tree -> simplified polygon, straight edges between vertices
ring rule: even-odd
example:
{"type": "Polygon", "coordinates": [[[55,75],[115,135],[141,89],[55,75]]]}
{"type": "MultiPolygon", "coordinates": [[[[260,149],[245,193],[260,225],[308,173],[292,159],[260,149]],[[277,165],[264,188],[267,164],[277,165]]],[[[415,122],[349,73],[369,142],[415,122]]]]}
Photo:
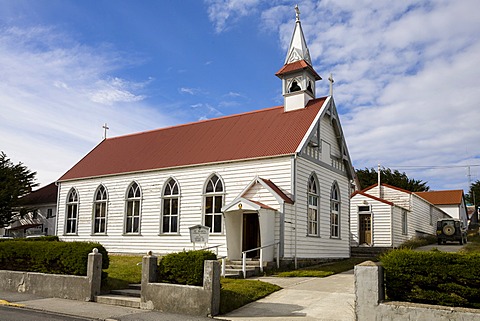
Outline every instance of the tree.
{"type": "Polygon", "coordinates": [[[32,172],[25,166],[21,162],[17,164],[13,164],[11,160],[6,155],[3,151],[0,154],[0,227],[8,226],[13,220],[15,208],[19,205],[19,198],[31,192],[32,188],[39,185],[35,183],[35,178],[36,172],[32,172]]]}
{"type": "Polygon", "coordinates": [[[480,180],[477,180],[477,181],[471,184],[470,187],[468,194],[466,195],[465,196],[466,202],[476,206],[480,205],[480,180]]]}
{"type": "MultiPolygon", "coordinates": [[[[410,191],[415,192],[427,191],[430,189],[427,185],[427,182],[423,182],[422,180],[409,179],[405,172],[401,173],[397,170],[392,171],[390,168],[381,168],[381,184],[387,184],[410,191]]],[[[374,168],[366,169],[362,169],[356,170],[356,174],[359,181],[362,189],[372,185],[376,185],[378,182],[378,172],[374,168]]]]}

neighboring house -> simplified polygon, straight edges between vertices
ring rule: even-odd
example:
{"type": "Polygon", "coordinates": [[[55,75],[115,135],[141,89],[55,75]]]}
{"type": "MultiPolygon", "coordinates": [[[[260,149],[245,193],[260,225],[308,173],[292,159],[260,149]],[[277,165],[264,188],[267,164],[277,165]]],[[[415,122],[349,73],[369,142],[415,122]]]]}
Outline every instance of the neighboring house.
{"type": "Polygon", "coordinates": [[[447,190],[443,191],[439,191],[417,192],[415,194],[421,197],[442,210],[448,214],[453,218],[459,219],[463,222],[465,227],[469,226],[468,225],[468,219],[467,208],[463,190],[447,190]]]}
{"type": "MultiPolygon", "coordinates": [[[[333,97],[315,98],[315,81],[321,79],[313,68],[298,15],[294,32],[284,66],[276,75],[281,79],[284,102],[282,106],[119,137],[105,139],[59,179],[59,202],[58,235],[63,240],[85,240],[101,242],[110,252],[143,253],[151,250],[159,254],[192,249],[188,228],[200,224],[210,227],[208,246],[219,245],[219,255],[226,255],[231,259],[240,259],[243,251],[279,243],[280,258],[349,258],[349,201],[354,173],[333,97]]],[[[274,255],[273,247],[266,247],[266,259],[272,260],[274,255]]],[[[252,251],[248,256],[257,257],[259,251],[252,251]]]]}
{"type": "Polygon", "coordinates": [[[436,223],[438,219],[449,217],[447,213],[416,194],[406,190],[385,184],[381,184],[380,190],[376,184],[363,190],[355,192],[352,196],[350,204],[350,219],[351,241],[352,246],[396,247],[411,238],[417,236],[432,235],[436,235],[436,223]]]}
{"type": "Polygon", "coordinates": [[[17,238],[21,238],[29,236],[42,235],[55,235],[57,200],[57,187],[54,182],[28,194],[20,199],[21,206],[29,211],[22,217],[18,214],[15,221],[9,226],[3,229],[2,235],[17,238]]]}

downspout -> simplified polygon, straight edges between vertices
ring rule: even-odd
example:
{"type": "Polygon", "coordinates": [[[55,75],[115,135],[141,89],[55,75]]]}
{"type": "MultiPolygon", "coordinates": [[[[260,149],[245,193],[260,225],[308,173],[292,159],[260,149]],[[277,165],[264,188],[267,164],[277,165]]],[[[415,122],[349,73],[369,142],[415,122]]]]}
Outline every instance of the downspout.
{"type": "Polygon", "coordinates": [[[294,202],[295,219],[294,228],[294,263],[295,269],[298,269],[297,252],[297,196],[296,198],[297,194],[296,195],[297,189],[297,153],[295,153],[294,158],[294,185],[293,183],[294,191],[293,190],[294,202]]]}
{"type": "Polygon", "coordinates": [[[394,248],[394,243],[395,245],[394,238],[394,208],[396,207],[392,206],[391,207],[391,216],[390,220],[391,226],[390,225],[391,230],[390,235],[391,233],[391,247],[394,248]]]}

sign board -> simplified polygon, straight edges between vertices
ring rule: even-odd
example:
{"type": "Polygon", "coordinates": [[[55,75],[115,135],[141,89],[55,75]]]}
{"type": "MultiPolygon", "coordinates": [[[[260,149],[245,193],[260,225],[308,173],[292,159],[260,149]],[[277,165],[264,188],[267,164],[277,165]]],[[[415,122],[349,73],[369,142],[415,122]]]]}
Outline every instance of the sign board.
{"type": "Polygon", "coordinates": [[[197,225],[190,227],[190,239],[192,243],[208,243],[208,239],[210,231],[210,227],[205,226],[201,225],[197,225]]]}

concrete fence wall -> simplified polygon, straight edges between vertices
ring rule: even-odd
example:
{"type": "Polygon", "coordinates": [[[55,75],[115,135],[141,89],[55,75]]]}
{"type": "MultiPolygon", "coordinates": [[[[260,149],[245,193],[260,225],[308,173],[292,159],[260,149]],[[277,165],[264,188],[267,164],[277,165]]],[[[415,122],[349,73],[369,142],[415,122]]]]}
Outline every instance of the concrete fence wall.
{"type": "Polygon", "coordinates": [[[426,320],[445,321],[456,320],[469,321],[480,320],[480,310],[463,308],[401,302],[383,302],[385,297],[385,290],[383,282],[384,278],[383,267],[377,263],[368,261],[356,266],[354,272],[355,280],[355,315],[357,321],[392,321],[415,320],[426,320]]]}
{"type": "Polygon", "coordinates": [[[0,270],[0,290],[36,294],[40,296],[61,298],[85,301],[93,301],[95,296],[100,294],[102,265],[102,254],[98,253],[98,249],[94,249],[94,251],[88,255],[88,261],[87,276],[79,276],[65,275],[49,274],[30,272],[12,271],[0,270]]]}
{"type": "Polygon", "coordinates": [[[193,315],[212,316],[219,314],[220,298],[220,265],[218,261],[205,261],[204,266],[204,271],[203,286],[195,286],[181,285],[162,283],[157,283],[157,257],[151,255],[143,256],[142,266],[141,306],[145,309],[153,309],[168,312],[193,315]]]}

